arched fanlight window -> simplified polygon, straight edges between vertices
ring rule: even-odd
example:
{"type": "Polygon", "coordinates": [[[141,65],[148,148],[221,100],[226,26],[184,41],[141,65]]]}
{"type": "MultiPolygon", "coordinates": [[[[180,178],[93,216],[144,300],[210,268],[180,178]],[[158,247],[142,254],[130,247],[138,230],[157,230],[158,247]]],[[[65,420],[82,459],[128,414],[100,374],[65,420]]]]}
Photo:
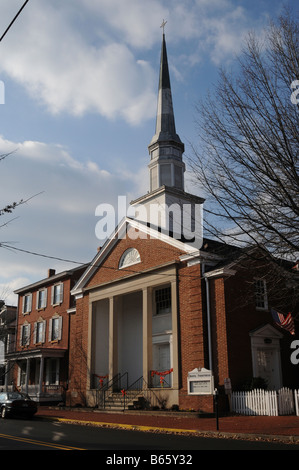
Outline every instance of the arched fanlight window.
{"type": "Polygon", "coordinates": [[[130,248],[124,252],[121,258],[119,263],[119,267],[120,269],[125,267],[128,266],[141,262],[140,254],[139,254],[138,250],[134,248],[130,248]]]}

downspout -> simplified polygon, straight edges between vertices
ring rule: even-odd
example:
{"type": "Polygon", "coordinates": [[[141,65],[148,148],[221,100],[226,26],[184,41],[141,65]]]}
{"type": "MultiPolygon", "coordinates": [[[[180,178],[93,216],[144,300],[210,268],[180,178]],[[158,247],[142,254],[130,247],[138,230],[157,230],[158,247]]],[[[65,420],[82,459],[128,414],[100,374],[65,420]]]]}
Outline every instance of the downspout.
{"type": "Polygon", "coordinates": [[[205,266],[203,263],[203,277],[205,281],[206,293],[206,300],[207,318],[208,338],[208,344],[209,364],[209,369],[212,373],[213,371],[212,350],[211,333],[211,328],[210,307],[210,298],[209,285],[209,281],[206,275],[205,274],[205,266]]]}

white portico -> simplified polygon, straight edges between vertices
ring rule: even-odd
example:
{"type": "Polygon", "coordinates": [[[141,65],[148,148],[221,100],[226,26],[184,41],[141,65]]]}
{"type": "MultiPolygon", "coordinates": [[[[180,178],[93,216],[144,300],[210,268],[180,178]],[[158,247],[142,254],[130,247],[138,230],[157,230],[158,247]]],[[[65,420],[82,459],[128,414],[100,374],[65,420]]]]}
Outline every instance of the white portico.
{"type": "Polygon", "coordinates": [[[90,344],[94,344],[91,353],[91,368],[97,376],[103,377],[108,374],[110,380],[118,374],[122,377],[126,374],[125,379],[130,387],[142,376],[147,384],[151,386],[151,370],[167,371],[172,368],[175,372],[166,379],[169,385],[177,388],[178,379],[177,374],[178,369],[177,342],[177,319],[175,267],[165,267],[158,273],[147,273],[145,277],[139,280],[128,280],[112,287],[100,289],[95,292],[90,292],[90,311],[91,319],[90,344]]]}

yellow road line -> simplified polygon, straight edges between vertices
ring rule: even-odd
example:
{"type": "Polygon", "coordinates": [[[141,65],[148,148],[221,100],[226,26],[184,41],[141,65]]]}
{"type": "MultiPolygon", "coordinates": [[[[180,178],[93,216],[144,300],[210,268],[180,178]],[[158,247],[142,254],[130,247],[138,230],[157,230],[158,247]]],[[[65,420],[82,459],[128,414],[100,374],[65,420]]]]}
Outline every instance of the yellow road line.
{"type": "Polygon", "coordinates": [[[30,443],[36,445],[55,448],[55,449],[66,450],[86,450],[80,448],[72,447],[61,444],[56,443],[58,444],[47,442],[39,441],[27,438],[19,437],[11,435],[1,434],[0,433],[0,438],[1,438],[18,441],[21,442],[30,443]]]}

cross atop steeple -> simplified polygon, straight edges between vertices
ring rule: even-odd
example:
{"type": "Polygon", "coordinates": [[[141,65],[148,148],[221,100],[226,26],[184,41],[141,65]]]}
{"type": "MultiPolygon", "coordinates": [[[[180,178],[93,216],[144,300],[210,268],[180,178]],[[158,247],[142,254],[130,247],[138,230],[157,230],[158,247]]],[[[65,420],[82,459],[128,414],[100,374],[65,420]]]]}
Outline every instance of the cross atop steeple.
{"type": "Polygon", "coordinates": [[[168,22],[163,19],[163,21],[160,27],[163,28],[163,36],[165,32],[165,26],[167,23],[168,22]]]}

